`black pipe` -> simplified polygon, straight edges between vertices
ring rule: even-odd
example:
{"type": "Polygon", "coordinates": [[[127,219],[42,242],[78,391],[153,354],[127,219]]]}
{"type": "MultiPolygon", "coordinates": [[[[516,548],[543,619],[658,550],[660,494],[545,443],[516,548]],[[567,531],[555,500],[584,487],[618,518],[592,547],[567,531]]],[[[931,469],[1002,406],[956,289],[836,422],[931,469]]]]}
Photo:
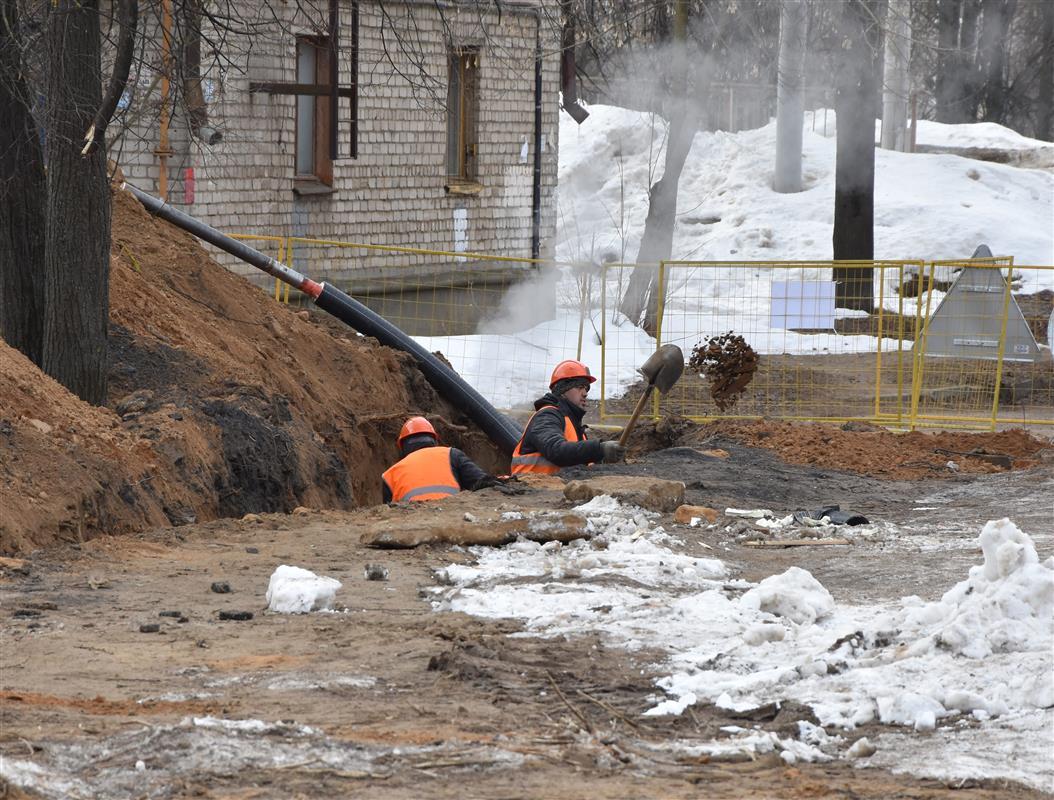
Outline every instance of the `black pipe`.
{"type": "Polygon", "coordinates": [[[389,321],[333,286],[323,283],[323,290],[315,300],[318,306],[365,335],[374,337],[383,343],[409,353],[417,360],[419,367],[431,385],[446,399],[465,411],[504,452],[511,455],[521,436],[521,431],[510,419],[493,408],[489,402],[455,372],[389,321]]]}
{"type": "Polygon", "coordinates": [[[503,452],[510,455],[521,437],[521,431],[512,420],[499,412],[458,374],[389,321],[338,289],[325,283],[318,283],[241,242],[230,238],[215,229],[126,183],[125,187],[140,201],[148,211],[245,262],[293,286],[311,297],[318,307],[336,317],[364,335],[374,337],[383,344],[406,352],[413,356],[425,377],[441,396],[466,413],[503,452]]]}

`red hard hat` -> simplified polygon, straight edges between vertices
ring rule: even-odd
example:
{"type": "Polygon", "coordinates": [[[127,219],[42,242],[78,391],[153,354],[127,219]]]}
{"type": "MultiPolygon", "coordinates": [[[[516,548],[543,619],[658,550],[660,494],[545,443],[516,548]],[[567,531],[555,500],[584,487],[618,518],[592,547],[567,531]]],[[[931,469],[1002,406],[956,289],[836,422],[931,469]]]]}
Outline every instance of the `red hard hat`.
{"type": "Polygon", "coordinates": [[[586,378],[590,384],[597,379],[591,375],[587,366],[580,361],[568,359],[561,362],[556,366],[552,374],[550,382],[550,390],[559,381],[563,379],[574,378],[586,378]]]}
{"type": "Polygon", "coordinates": [[[409,419],[405,422],[400,431],[397,442],[400,446],[407,437],[420,434],[428,434],[438,441],[438,435],[433,427],[425,417],[417,416],[409,419]]]}

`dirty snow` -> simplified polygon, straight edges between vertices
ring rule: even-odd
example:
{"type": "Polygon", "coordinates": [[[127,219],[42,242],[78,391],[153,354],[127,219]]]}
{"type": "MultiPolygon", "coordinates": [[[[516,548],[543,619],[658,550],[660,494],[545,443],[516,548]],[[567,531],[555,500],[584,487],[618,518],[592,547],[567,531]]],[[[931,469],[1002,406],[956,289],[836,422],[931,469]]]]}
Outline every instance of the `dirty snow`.
{"type": "Polygon", "coordinates": [[[431,746],[366,746],[328,736],[314,728],[293,723],[276,723],[253,719],[238,720],[193,716],[173,725],[149,725],[98,739],[49,743],[38,763],[11,757],[0,758],[0,779],[50,798],[66,800],[92,800],[101,797],[117,800],[172,796],[173,786],[223,778],[242,771],[283,769],[301,767],[383,778],[389,776],[391,755],[421,763],[455,754],[473,762],[472,770],[515,767],[524,763],[524,755],[485,745],[467,747],[458,741],[431,746]]]}
{"type": "Polygon", "coordinates": [[[839,602],[809,572],[795,567],[755,584],[731,579],[723,562],[677,552],[678,541],[654,522],[656,516],[608,498],[596,498],[575,511],[587,517],[595,538],[566,544],[518,542],[504,548],[473,548],[475,565],[451,565],[442,570],[434,604],[437,609],[523,620],[526,635],[573,635],[593,630],[626,649],[659,648],[669,653],[650,714],[678,714],[697,702],[741,711],[772,702],[793,700],[810,706],[833,740],[796,749],[784,742],[768,741],[790,760],[815,760],[820,752],[845,755],[833,737],[874,721],[891,727],[889,737],[880,737],[872,763],[889,763],[882,749],[912,748],[916,774],[1014,779],[1039,788],[1054,789],[1054,768],[1048,760],[1006,759],[1014,749],[1034,747],[1035,731],[1054,724],[1054,558],[1041,563],[1030,537],[1006,519],[986,523],[978,540],[984,559],[934,603],[911,597],[881,605],[850,605],[839,602]],[[976,731],[986,731],[988,745],[979,751],[964,743],[976,731]],[[901,745],[904,730],[939,734],[901,745]]]}
{"type": "Polygon", "coordinates": [[[266,594],[268,609],[278,613],[295,614],[332,609],[336,592],[342,585],[340,581],[332,578],[319,576],[308,570],[296,566],[280,565],[271,576],[266,594]]]}
{"type": "MultiPolygon", "coordinates": [[[[616,397],[638,379],[635,369],[655,349],[653,340],[615,311],[617,274],[611,273],[603,314],[597,264],[634,262],[643,232],[649,187],[662,173],[665,122],[658,116],[597,104],[581,127],[561,112],[556,258],[567,266],[556,277],[554,319],[529,327],[521,315],[553,304],[553,279],[522,285],[507,298],[505,311],[472,336],[417,338],[429,351],[441,351],[459,372],[498,407],[508,408],[535,400],[544,389],[554,363],[579,356],[601,374],[601,331],[607,340],[603,379],[605,397],[616,397]],[[577,278],[594,274],[588,314],[581,316],[582,301],[577,278]]],[[[832,256],[832,237],[836,118],[832,111],[806,114],[803,147],[803,192],[779,195],[771,189],[776,122],[754,131],[697,133],[682,174],[672,258],[707,261],[829,260],[832,256]]],[[[1020,265],[1054,265],[1054,173],[942,154],[903,153],[876,150],[875,258],[929,260],[967,258],[981,242],[1020,265]]],[[[776,275],[766,268],[675,268],[670,276],[662,339],[689,349],[705,336],[733,329],[750,335],[750,345],[759,353],[875,352],[878,342],[874,337],[795,333],[772,325],[768,279],[776,275]]],[[[1018,151],[1051,148],[996,124],[950,125],[923,122],[919,139],[929,145],[995,147],[1018,151]]],[[[1023,273],[1023,291],[1054,288],[1054,270],[1023,273]]],[[[794,279],[829,280],[829,269],[818,268],[792,274],[794,279]]],[[[913,299],[905,298],[902,313],[914,314],[913,299]]]]}

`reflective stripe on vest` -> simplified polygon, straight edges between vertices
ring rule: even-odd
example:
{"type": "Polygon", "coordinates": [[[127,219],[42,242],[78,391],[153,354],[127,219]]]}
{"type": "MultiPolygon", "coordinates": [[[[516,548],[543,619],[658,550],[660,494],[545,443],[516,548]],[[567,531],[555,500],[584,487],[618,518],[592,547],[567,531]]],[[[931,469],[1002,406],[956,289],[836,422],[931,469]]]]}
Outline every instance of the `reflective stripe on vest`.
{"type": "Polygon", "coordinates": [[[460,491],[460,487],[451,467],[450,454],[451,448],[437,446],[420,449],[408,455],[384,472],[382,477],[390,489],[393,502],[437,500],[456,494],[460,491]]]}
{"type": "MultiPolygon", "coordinates": [[[[511,460],[511,474],[515,475],[531,473],[536,474],[557,474],[560,468],[538,453],[522,454],[521,449],[528,429],[535,416],[546,408],[559,408],[555,406],[545,406],[533,414],[524,430],[524,434],[514,450],[511,460]]],[[[570,417],[564,415],[564,439],[569,442],[578,442],[585,439],[584,433],[581,440],[570,417]]]]}

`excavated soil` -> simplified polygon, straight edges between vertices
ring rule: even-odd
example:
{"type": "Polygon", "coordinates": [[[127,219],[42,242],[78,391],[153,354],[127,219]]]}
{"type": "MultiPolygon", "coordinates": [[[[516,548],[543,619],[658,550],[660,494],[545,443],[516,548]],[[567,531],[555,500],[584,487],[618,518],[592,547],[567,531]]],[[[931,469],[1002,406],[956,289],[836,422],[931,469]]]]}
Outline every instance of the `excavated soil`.
{"type": "Polygon", "coordinates": [[[670,447],[687,446],[702,449],[717,447],[728,442],[771,451],[787,464],[816,465],[866,476],[892,480],[928,478],[949,478],[959,474],[992,474],[1018,469],[1028,469],[1054,456],[1050,440],[1020,429],[983,433],[961,432],[923,432],[897,433],[865,423],[854,422],[838,425],[822,423],[763,420],[752,421],[722,420],[701,424],[673,415],[654,421],[641,422],[635,429],[628,442],[631,454],[638,455],[670,447]]]}
{"type": "Polygon", "coordinates": [[[120,533],[264,511],[290,511],[299,506],[346,508],[380,502],[379,474],[396,459],[395,435],[408,414],[424,414],[432,420],[444,441],[464,450],[486,469],[501,469],[502,457],[460,411],[438,397],[409,357],[352,332],[319,323],[322,311],[292,311],[216,264],[193,238],[148,215],[129,194],[115,191],[111,259],[111,313],[109,399],[106,408],[94,408],[77,399],[0,341],[0,554],[16,555],[61,541],[83,541],[101,533],[120,533]]]}
{"type": "MultiPolygon", "coordinates": [[[[472,559],[449,535],[467,522],[508,511],[566,509],[559,479],[531,483],[515,497],[491,489],[457,498],[448,508],[395,509],[405,532],[432,527],[437,542],[409,550],[369,551],[360,540],[389,510],[366,507],[380,502],[379,473],[396,458],[394,436],[408,414],[427,414],[444,438],[496,473],[508,468],[506,461],[460,411],[438,397],[409,357],[341,327],[317,311],[289,309],[215,264],[192,238],[148,216],[128,195],[116,193],[111,258],[110,397],[102,409],[85,405],[0,341],[0,555],[0,589],[0,758],[58,782],[42,794],[0,778],[0,798],[66,797],[61,780],[86,782],[78,796],[248,798],[367,796],[376,798],[689,797],[1032,798],[1039,793],[1007,782],[921,780],[843,761],[789,766],[773,755],[745,761],[688,757],[670,746],[710,740],[728,725],[757,725],[789,734],[808,711],[794,706],[746,721],[716,707],[700,707],[680,717],[642,717],[655,700],[655,653],[615,650],[593,635],[556,639],[522,638],[515,622],[435,613],[426,601],[436,567],[472,559]],[[342,613],[293,617],[265,613],[267,577],[279,563],[302,565],[344,581],[342,613]],[[390,581],[364,580],[368,562],[389,567],[390,581]],[[246,728],[213,734],[214,719],[238,721],[246,728]],[[232,609],[254,614],[242,622],[219,617],[232,609]],[[228,582],[231,593],[212,592],[214,582],[228,582]],[[256,734],[253,719],[273,727],[256,734]]],[[[627,463],[591,471],[683,480],[689,503],[789,510],[834,502],[878,518],[931,520],[936,530],[952,516],[971,528],[991,516],[1010,514],[1032,532],[1050,530],[1049,443],[1025,433],[897,435],[866,427],[725,421],[701,427],[674,416],[638,427],[627,463]]],[[[884,601],[907,593],[933,593],[963,574],[975,558],[968,550],[905,557],[891,549],[760,551],[685,530],[689,548],[701,555],[719,546],[735,572],[753,581],[800,564],[847,602],[884,601]]]]}

